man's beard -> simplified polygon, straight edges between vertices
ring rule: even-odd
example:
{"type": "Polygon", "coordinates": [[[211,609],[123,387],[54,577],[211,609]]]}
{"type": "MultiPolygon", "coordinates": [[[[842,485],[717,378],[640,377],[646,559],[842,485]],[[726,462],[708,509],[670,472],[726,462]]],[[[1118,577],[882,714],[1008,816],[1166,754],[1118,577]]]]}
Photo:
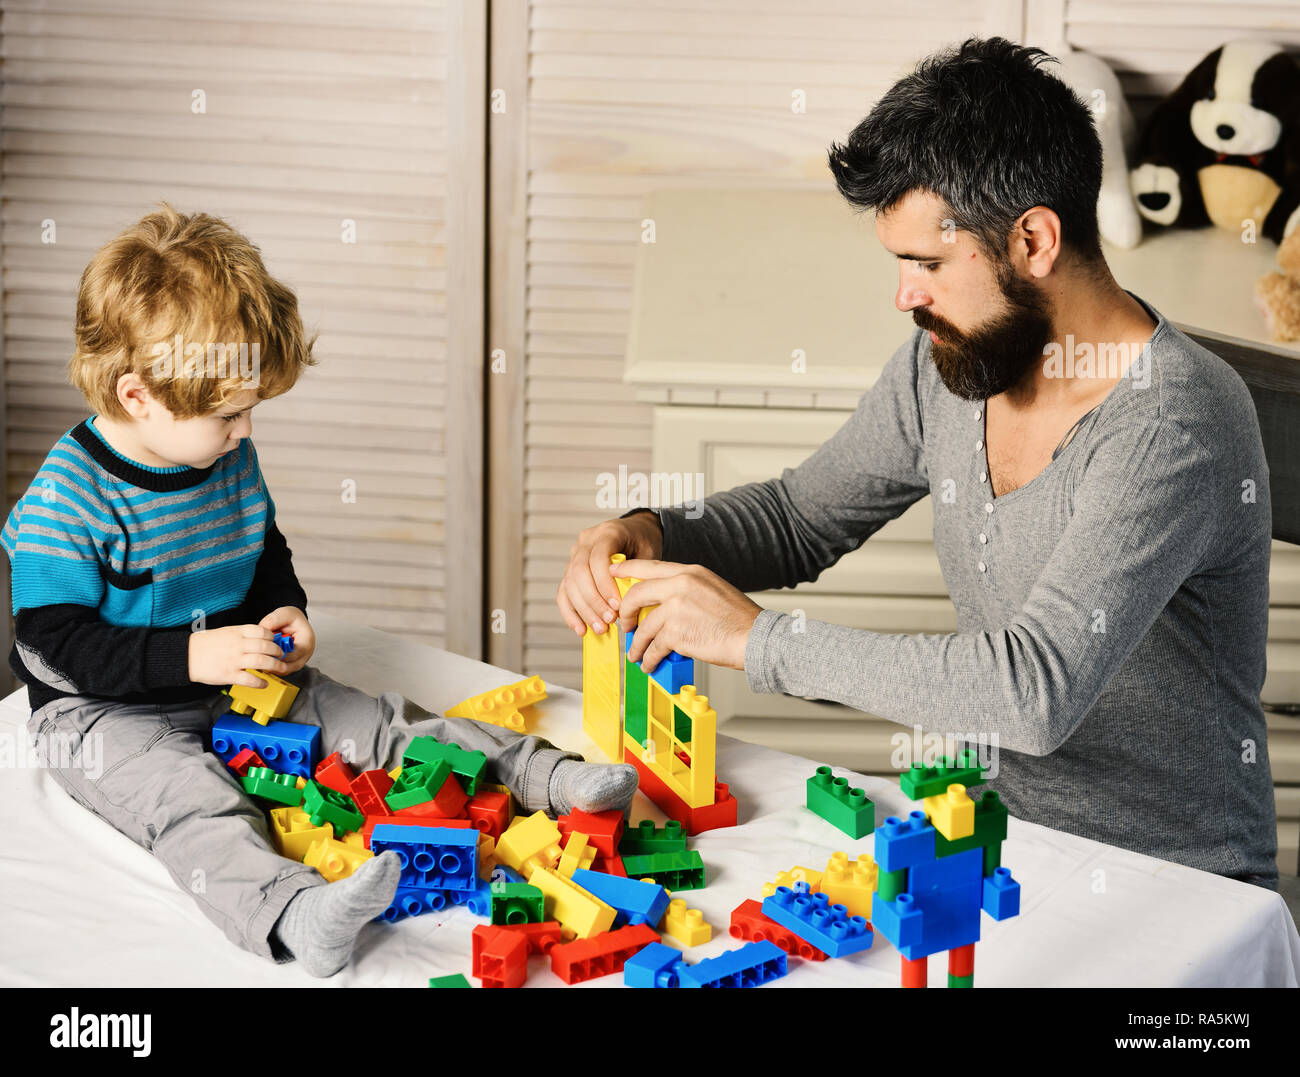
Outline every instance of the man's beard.
{"type": "Polygon", "coordinates": [[[922,329],[933,330],[940,339],[940,343],[931,342],[931,356],[941,379],[950,392],[963,399],[983,401],[1017,385],[1034,363],[1042,360],[1045,345],[1052,339],[1053,325],[1044,300],[1037,288],[1016,276],[1007,262],[997,267],[998,282],[1009,309],[971,333],[962,334],[945,321],[919,309],[913,311],[914,322],[922,329]]]}

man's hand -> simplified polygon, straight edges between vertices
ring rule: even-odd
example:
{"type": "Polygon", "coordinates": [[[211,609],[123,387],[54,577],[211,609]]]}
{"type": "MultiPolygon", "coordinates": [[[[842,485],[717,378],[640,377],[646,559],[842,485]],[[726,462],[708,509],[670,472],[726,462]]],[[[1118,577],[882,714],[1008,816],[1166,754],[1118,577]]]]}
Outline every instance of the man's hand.
{"type": "Polygon", "coordinates": [[[259,622],[259,626],[273,633],[287,634],[293,637],[294,647],[285,660],[287,672],[295,672],[303,667],[314,653],[315,643],[314,631],[308,622],[304,611],[295,607],[280,607],[267,615],[259,622]]]}
{"type": "Polygon", "coordinates": [[[581,637],[589,624],[597,632],[603,632],[616,616],[620,601],[618,590],[610,574],[610,557],[619,552],[630,558],[658,558],[662,552],[663,536],[657,515],[651,511],[619,519],[606,521],[582,531],[570,552],[570,561],[557,591],[556,602],[566,622],[581,637]]]}
{"type": "Polygon", "coordinates": [[[701,566],[651,560],[628,560],[614,567],[614,577],[639,577],[641,581],[631,587],[622,602],[619,623],[623,631],[636,631],[627,657],[640,662],[644,671],[651,674],[670,651],[714,665],[743,670],[745,651],[750,632],[762,608],[720,577],[701,566]],[[636,623],[640,608],[654,606],[640,625],[636,623]]]}
{"type": "Polygon", "coordinates": [[[266,687],[267,682],[248,673],[248,669],[264,670],[279,675],[289,672],[290,666],[281,659],[281,650],[272,640],[272,631],[259,625],[247,624],[195,632],[190,635],[188,643],[188,675],[192,682],[214,685],[240,685],[252,688],[266,687]]]}

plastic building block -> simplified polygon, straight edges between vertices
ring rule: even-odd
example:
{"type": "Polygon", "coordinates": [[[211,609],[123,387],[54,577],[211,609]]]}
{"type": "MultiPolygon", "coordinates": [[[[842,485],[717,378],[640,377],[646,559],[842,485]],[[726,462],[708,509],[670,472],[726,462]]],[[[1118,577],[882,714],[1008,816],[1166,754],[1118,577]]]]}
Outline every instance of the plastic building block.
{"type": "Polygon", "coordinates": [[[662,886],[672,891],[702,889],[706,884],[705,866],[698,851],[690,850],[684,853],[665,853],[622,857],[625,870],[632,879],[652,878],[662,886]]]}
{"type": "Polygon", "coordinates": [[[633,878],[622,878],[589,870],[578,869],[573,874],[571,881],[616,910],[615,926],[644,924],[658,925],[669,905],[669,896],[663,886],[633,878]]]}
{"type": "Polygon", "coordinates": [[[466,811],[473,826],[482,831],[490,834],[498,841],[510,823],[511,817],[509,802],[509,794],[481,788],[467,803],[466,811]]]}
{"type": "Polygon", "coordinates": [[[973,988],[973,975],[967,976],[957,976],[950,973],[948,977],[948,988],[973,988]]]}
{"type": "Polygon", "coordinates": [[[587,835],[575,830],[569,833],[562,856],[556,869],[558,873],[566,877],[572,878],[574,872],[580,869],[591,869],[597,854],[595,849],[589,846],[587,835]]]}
{"type": "Polygon", "coordinates": [[[974,849],[962,853],[916,865],[909,869],[908,891],[917,896],[929,890],[940,890],[976,882],[982,877],[982,855],[980,850],[974,849]]]}
{"type": "Polygon", "coordinates": [[[883,824],[875,830],[875,860],[881,872],[892,872],[935,859],[935,843],[936,831],[928,822],[924,812],[917,810],[910,813],[906,821],[894,816],[887,817],[883,824]]]}
{"type": "Polygon", "coordinates": [[[974,802],[968,795],[964,786],[958,783],[952,783],[943,794],[925,798],[923,806],[937,832],[950,842],[974,836],[974,802]]]}
{"type": "Polygon", "coordinates": [[[624,736],[624,748],[635,754],[687,807],[698,808],[710,806],[715,801],[716,711],[708,705],[708,697],[697,694],[694,686],[685,684],[677,694],[669,695],[653,680],[649,687],[648,734],[643,743],[624,736]]]}
{"type": "Polygon", "coordinates": [[[266,725],[270,720],[283,718],[288,714],[299,688],[267,671],[248,669],[247,672],[268,682],[258,689],[236,684],[223,690],[231,699],[230,710],[239,715],[249,715],[255,724],[266,725]]]}
{"type": "Polygon", "coordinates": [[[562,857],[561,832],[555,823],[541,810],[526,818],[518,818],[506,830],[497,843],[496,852],[498,860],[527,877],[535,867],[554,868],[562,857]]]}
{"type": "Polygon", "coordinates": [[[974,961],[975,943],[949,950],[949,976],[969,977],[973,979],[974,969],[974,961]]]}
{"type": "Polygon", "coordinates": [[[316,826],[328,821],[333,827],[335,835],[340,837],[350,831],[358,830],[364,825],[365,817],[356,807],[350,796],[335,792],[309,780],[302,790],[302,802],[304,810],[316,826]]]}
{"type": "Polygon", "coordinates": [[[891,872],[878,870],[876,892],[886,900],[893,900],[907,889],[907,872],[904,868],[891,872]]]}
{"type": "Polygon", "coordinates": [[[283,656],[286,656],[294,651],[294,639],[292,635],[277,632],[273,634],[273,641],[275,645],[281,648],[283,656]]]}
{"type": "Polygon", "coordinates": [[[452,974],[439,977],[430,978],[428,984],[429,988],[470,988],[470,984],[465,978],[463,974],[452,974]]]}
{"type": "Polygon", "coordinates": [[[680,899],[673,899],[669,903],[660,926],[662,931],[686,947],[693,947],[709,941],[712,936],[712,926],[704,921],[701,910],[688,908],[685,901],[680,899]]]}
{"type": "Polygon", "coordinates": [[[522,875],[507,866],[498,863],[493,868],[489,881],[494,883],[498,882],[513,883],[522,883],[525,881],[522,875]]]}
{"type": "Polygon", "coordinates": [[[647,742],[649,730],[648,722],[650,698],[650,679],[641,669],[639,665],[626,658],[624,663],[623,730],[625,735],[640,743],[647,742]]]}
{"type": "Polygon", "coordinates": [[[677,949],[658,942],[652,942],[624,962],[624,986],[636,988],[678,988],[680,980],[680,971],[688,967],[677,949]]]}
{"type": "Polygon", "coordinates": [[[900,786],[905,795],[911,799],[916,800],[944,793],[951,784],[958,783],[968,788],[983,783],[983,774],[988,768],[979,765],[975,751],[968,750],[957,754],[957,759],[945,758],[935,767],[915,765],[900,775],[900,786]]]}
{"type": "Polygon", "coordinates": [[[597,856],[592,866],[592,870],[623,878],[628,877],[621,857],[616,855],[611,857],[597,856]]]}
{"type": "Polygon", "coordinates": [[[228,767],[241,777],[246,776],[249,767],[265,767],[266,765],[252,748],[245,748],[226,761],[228,767]]]}
{"type": "Polygon", "coordinates": [[[769,941],[755,941],[716,957],[701,961],[680,971],[680,983],[682,988],[741,988],[756,987],[787,974],[787,953],[769,941]]]}
{"type": "Polygon", "coordinates": [[[935,851],[937,857],[943,857],[982,846],[986,851],[984,874],[989,875],[998,864],[1000,853],[1000,843],[1006,839],[1009,813],[995,790],[986,790],[974,803],[973,835],[952,842],[942,834],[936,834],[935,851]],[[989,867],[989,851],[993,853],[994,863],[989,867]]]}
{"type": "Polygon", "coordinates": [[[783,886],[792,888],[796,882],[807,882],[810,892],[820,892],[823,872],[801,866],[796,866],[788,871],[780,871],[773,882],[763,883],[762,894],[765,898],[773,895],[778,887],[783,886]]]}
{"type": "Polygon", "coordinates": [[[347,791],[352,797],[357,806],[366,816],[390,814],[390,810],[386,803],[385,799],[395,781],[382,769],[363,771],[353,779],[347,791]]]}
{"type": "Polygon", "coordinates": [[[459,891],[456,901],[470,910],[474,915],[490,920],[492,907],[493,886],[489,881],[477,876],[474,890],[459,891]]]}
{"type": "Polygon", "coordinates": [[[311,844],[303,858],[304,863],[313,867],[330,882],[335,882],[350,875],[364,862],[372,857],[373,853],[364,849],[358,850],[340,841],[327,837],[321,837],[311,844]]]}
{"type": "Polygon", "coordinates": [[[790,956],[794,956],[813,961],[827,961],[827,955],[807,941],[764,915],[758,902],[749,898],[732,912],[729,930],[732,936],[747,941],[771,941],[790,956]]]}
{"type": "Polygon", "coordinates": [[[558,817],[557,825],[562,835],[568,837],[575,829],[586,835],[589,845],[605,858],[616,855],[625,824],[623,813],[617,809],[596,813],[589,813],[575,809],[569,813],[558,817]]]}
{"type": "Polygon", "coordinates": [[[544,920],[543,909],[544,903],[542,891],[530,885],[521,883],[499,883],[490,885],[490,917],[493,924],[510,924],[539,923],[544,920]]]}
{"type": "Polygon", "coordinates": [[[573,882],[540,865],[533,869],[528,878],[529,884],[541,890],[545,897],[545,912],[548,918],[559,921],[563,928],[581,938],[586,938],[611,930],[617,911],[573,882]]]}
{"type": "Polygon", "coordinates": [[[296,787],[294,775],[277,773],[265,767],[251,767],[241,781],[244,790],[252,795],[281,804],[295,807],[302,803],[304,791],[296,787]]]}
{"type": "Polygon", "coordinates": [[[315,769],[314,778],[320,784],[342,794],[351,794],[351,788],[355,776],[348,764],[343,760],[340,753],[336,751],[320,762],[315,769]]]}
{"type": "Polygon", "coordinates": [[[456,743],[443,743],[430,736],[420,736],[411,741],[404,750],[402,762],[404,767],[425,763],[446,762],[457,776],[466,794],[472,797],[478,790],[478,785],[487,763],[484,752],[464,750],[456,743]]]}
{"type": "Polygon", "coordinates": [[[504,930],[518,934],[526,940],[529,954],[548,954],[551,949],[561,943],[561,924],[557,921],[545,921],[538,923],[500,925],[504,930]]]}
{"type": "Polygon", "coordinates": [[[826,894],[831,903],[843,905],[851,915],[858,915],[869,918],[879,873],[876,865],[869,854],[860,854],[855,862],[850,863],[846,853],[840,851],[832,854],[817,890],[826,894]]]}
{"type": "Polygon", "coordinates": [[[472,975],[482,980],[483,988],[513,988],[522,986],[527,976],[527,964],[528,944],[524,937],[491,925],[474,927],[472,935],[472,975]]]}
{"type": "Polygon", "coordinates": [[[253,748],[266,766],[276,771],[311,778],[320,739],[319,727],[287,722],[274,722],[267,725],[259,724],[238,714],[226,713],[214,722],[211,733],[213,752],[226,761],[245,749],[253,748]]]}
{"type": "Polygon", "coordinates": [[[763,914],[806,940],[831,957],[841,957],[870,948],[874,933],[862,916],[850,916],[842,905],[832,905],[825,894],[810,894],[806,883],[797,883],[795,889],[780,887],[776,894],[764,900],[761,907],[763,914]]]}
{"type": "Polygon", "coordinates": [[[370,848],[377,855],[390,848],[397,852],[401,865],[400,886],[431,889],[468,890],[477,889],[479,882],[477,876],[477,832],[469,828],[461,829],[383,824],[375,827],[370,838],[370,848]]]}
{"type": "Polygon", "coordinates": [[[478,831],[478,873],[480,878],[490,880],[496,868],[500,866],[495,855],[495,841],[490,834],[483,831],[478,831]]]}
{"type": "MultiPolygon", "coordinates": [[[[406,816],[453,818],[463,818],[469,798],[455,775],[451,774],[443,782],[431,799],[418,802],[398,809],[395,814],[406,816]]],[[[407,769],[406,773],[411,774],[421,771],[426,764],[407,769]]]]}
{"type": "Polygon", "coordinates": [[[433,801],[451,775],[451,766],[445,759],[422,764],[406,764],[385,797],[387,808],[394,813],[402,809],[433,801]]]}
{"type": "Polygon", "coordinates": [[[821,765],[806,784],[806,804],[809,809],[848,835],[856,839],[863,837],[874,828],[874,804],[866,796],[862,789],[850,788],[848,780],[842,777],[834,778],[830,766],[821,765]]]}
{"type": "Polygon", "coordinates": [[[692,808],[685,804],[635,752],[627,747],[623,760],[634,766],[638,773],[640,790],[668,817],[679,822],[688,835],[696,835],[711,830],[738,825],[738,804],[725,782],[715,782],[714,804],[703,808],[692,808]]]}
{"type": "MultiPolygon", "coordinates": [[[[589,624],[583,636],[582,651],[582,730],[611,761],[618,762],[622,737],[623,716],[620,701],[621,662],[623,658],[618,645],[618,624],[617,619],[598,634],[589,624]]],[[[613,555],[617,559],[624,555],[613,555]]]]}
{"type": "Polygon", "coordinates": [[[900,953],[921,943],[924,915],[912,894],[902,893],[894,900],[887,900],[879,892],[874,896],[871,920],[874,930],[879,931],[900,953]]]}
{"type": "Polygon", "coordinates": [[[416,826],[425,827],[430,829],[443,828],[471,829],[468,820],[453,820],[430,817],[425,818],[408,816],[384,815],[367,816],[360,832],[367,849],[374,829],[381,825],[416,826]]]}
{"type": "Polygon", "coordinates": [[[656,932],[645,923],[623,927],[588,939],[580,939],[551,948],[550,953],[552,971],[568,985],[621,972],[627,960],[658,939],[656,932]]]}
{"type": "Polygon", "coordinates": [[[1020,905],[1020,885],[1012,877],[1010,870],[1004,867],[998,867],[992,875],[983,877],[982,888],[982,908],[995,920],[999,921],[1018,915],[1020,905]]]}
{"type": "Polygon", "coordinates": [[[981,886],[981,852],[976,849],[951,857],[914,866],[908,870],[909,889],[892,901],[884,900],[878,892],[873,903],[872,923],[906,959],[913,960],[978,941],[981,886]]]}
{"type": "Polygon", "coordinates": [[[456,903],[454,892],[427,888],[398,886],[392,904],[375,918],[390,923],[429,912],[440,911],[456,903]]]}
{"type": "MultiPolygon", "coordinates": [[[[647,675],[670,695],[678,694],[683,687],[694,683],[694,663],[692,659],[683,656],[674,651],[662,658],[653,673],[647,675]]],[[[634,631],[626,634],[624,653],[630,651],[635,635],[634,631]]],[[[641,671],[640,663],[632,663],[641,671]]]]}
{"type": "Polygon", "coordinates": [[[661,852],[683,852],[687,850],[687,836],[683,831],[681,823],[675,820],[669,820],[663,828],[656,828],[652,820],[642,820],[635,827],[626,829],[618,846],[620,854],[649,854],[661,852]]]}
{"type": "Polygon", "coordinates": [[[546,698],[546,687],[541,677],[533,676],[498,689],[491,690],[469,698],[444,711],[445,717],[465,717],[507,728],[522,733],[526,731],[526,723],[522,709],[546,698]]]}
{"type": "Polygon", "coordinates": [[[928,961],[924,957],[913,960],[900,956],[901,965],[900,980],[900,986],[904,988],[927,988],[928,961]]]}
{"type": "Polygon", "coordinates": [[[280,855],[292,860],[301,862],[313,842],[321,838],[333,839],[333,828],[328,824],[316,826],[311,823],[307,814],[298,807],[287,807],[272,808],[269,813],[271,822],[271,838],[280,855]]]}

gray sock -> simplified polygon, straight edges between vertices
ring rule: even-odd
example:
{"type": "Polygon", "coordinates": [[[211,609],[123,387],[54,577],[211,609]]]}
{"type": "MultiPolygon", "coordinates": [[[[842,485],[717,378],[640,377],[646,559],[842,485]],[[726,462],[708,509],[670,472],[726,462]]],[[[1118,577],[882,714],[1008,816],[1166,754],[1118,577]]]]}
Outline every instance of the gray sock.
{"type": "Polygon", "coordinates": [[[593,764],[565,758],[553,770],[549,783],[548,794],[554,815],[566,814],[574,809],[589,812],[597,812],[615,809],[627,812],[638,785],[636,769],[629,764],[593,764]]]}
{"type": "Polygon", "coordinates": [[[334,975],[348,963],[359,930],[386,909],[394,898],[401,870],[397,854],[389,850],[365,862],[350,876],[332,884],[308,887],[298,892],[288,903],[273,928],[273,935],[297,960],[310,975],[320,978],[334,975]]]}

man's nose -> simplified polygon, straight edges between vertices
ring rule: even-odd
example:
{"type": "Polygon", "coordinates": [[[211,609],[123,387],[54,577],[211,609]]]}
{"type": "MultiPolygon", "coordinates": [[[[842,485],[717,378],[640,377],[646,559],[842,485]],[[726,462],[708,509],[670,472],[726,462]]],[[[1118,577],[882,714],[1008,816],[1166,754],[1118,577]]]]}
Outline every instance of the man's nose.
{"type": "Polygon", "coordinates": [[[903,312],[910,311],[929,302],[930,298],[924,289],[905,283],[901,282],[895,297],[896,308],[903,312]]]}

